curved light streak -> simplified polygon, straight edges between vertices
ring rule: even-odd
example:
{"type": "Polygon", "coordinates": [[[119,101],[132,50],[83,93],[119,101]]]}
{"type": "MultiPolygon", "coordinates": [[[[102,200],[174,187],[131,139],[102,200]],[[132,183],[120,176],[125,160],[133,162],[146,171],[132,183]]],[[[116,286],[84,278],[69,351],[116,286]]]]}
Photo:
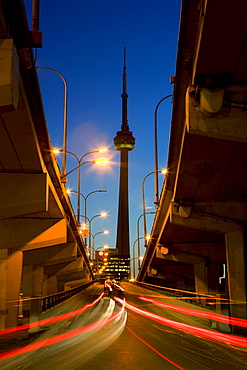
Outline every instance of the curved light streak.
{"type": "Polygon", "coordinates": [[[163,303],[157,300],[151,298],[140,296],[139,299],[152,303],[160,307],[166,308],[178,312],[200,317],[204,317],[213,320],[233,325],[237,326],[246,327],[247,327],[247,320],[245,319],[231,317],[211,312],[195,310],[196,309],[190,309],[170,304],[163,303]]]}
{"type": "MultiPolygon", "coordinates": [[[[247,348],[247,343],[246,338],[231,335],[217,332],[206,329],[201,328],[178,322],[171,320],[165,318],[156,314],[151,313],[145,310],[140,309],[137,307],[126,302],[126,308],[144,317],[146,317],[167,326],[176,329],[181,330],[187,333],[198,336],[202,338],[225,343],[240,347],[247,348]]],[[[122,303],[120,298],[114,298],[119,302],[122,303]]]]}
{"type": "Polygon", "coordinates": [[[37,350],[41,348],[47,347],[54,344],[59,343],[66,340],[72,339],[77,336],[102,327],[107,324],[119,321],[123,317],[126,323],[125,306],[123,301],[121,301],[122,306],[120,310],[108,317],[110,311],[112,314],[112,308],[115,304],[110,303],[109,308],[107,315],[105,314],[105,318],[102,319],[90,324],[84,326],[59,335],[56,335],[50,338],[38,341],[30,344],[30,345],[9,351],[4,352],[0,354],[0,360],[5,360],[37,350]]]}
{"type": "Polygon", "coordinates": [[[126,327],[131,333],[133,335],[139,340],[147,346],[153,351],[165,360],[170,363],[176,367],[181,370],[186,370],[180,366],[163,355],[153,347],[137,335],[126,325],[126,327]]]}
{"type": "Polygon", "coordinates": [[[87,304],[83,307],[77,310],[64,314],[53,317],[46,319],[26,324],[17,327],[13,327],[0,332],[0,336],[3,335],[9,334],[20,331],[25,330],[26,330],[39,326],[50,324],[67,319],[68,319],[82,313],[83,312],[87,309],[92,307],[97,303],[100,301],[104,294],[105,293],[101,293],[101,295],[91,303],[87,304]]]}

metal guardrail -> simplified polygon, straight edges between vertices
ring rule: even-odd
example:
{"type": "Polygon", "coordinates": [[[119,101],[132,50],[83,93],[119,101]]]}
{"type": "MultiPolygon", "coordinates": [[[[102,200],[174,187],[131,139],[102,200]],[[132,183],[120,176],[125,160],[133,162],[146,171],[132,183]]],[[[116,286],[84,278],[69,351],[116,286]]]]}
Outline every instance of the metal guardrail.
{"type": "Polygon", "coordinates": [[[95,283],[95,280],[92,280],[92,281],[69,290],[64,291],[56,293],[55,294],[44,297],[41,298],[41,312],[44,312],[52,308],[76,294],[85,289],[94,283],[95,283]]]}
{"type": "Polygon", "coordinates": [[[150,284],[142,282],[135,281],[134,284],[135,284],[163,293],[168,296],[172,296],[184,301],[194,304],[198,306],[204,307],[212,310],[216,310],[216,306],[217,300],[218,299],[225,304],[229,304],[229,299],[227,298],[220,298],[220,294],[215,295],[201,294],[194,292],[181,290],[165,287],[150,284]]]}

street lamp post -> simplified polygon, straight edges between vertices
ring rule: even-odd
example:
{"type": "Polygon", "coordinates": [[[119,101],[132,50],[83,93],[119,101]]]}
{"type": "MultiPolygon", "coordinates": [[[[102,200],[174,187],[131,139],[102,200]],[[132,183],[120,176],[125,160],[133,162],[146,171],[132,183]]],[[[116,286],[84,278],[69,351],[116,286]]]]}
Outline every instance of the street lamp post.
{"type": "Polygon", "coordinates": [[[143,237],[139,237],[134,241],[133,246],[133,258],[129,261],[133,260],[134,262],[133,261],[133,265],[134,279],[135,277],[135,259],[138,259],[138,268],[140,268],[140,266],[139,266],[141,258],[140,257],[140,252],[138,249],[138,257],[136,257],[135,252],[135,245],[138,240],[138,243],[140,239],[145,238],[143,237]]]}
{"type": "MultiPolygon", "coordinates": [[[[88,196],[94,193],[101,192],[107,192],[107,190],[96,190],[89,193],[85,196],[83,194],[76,191],[71,190],[67,190],[67,193],[75,193],[79,195],[77,196],[82,196],[84,200],[84,215],[80,215],[79,213],[79,218],[77,215],[78,225],[80,224],[80,217],[83,217],[85,221],[84,222],[86,225],[86,221],[88,218],[86,215],[86,204],[88,196]]],[[[79,210],[80,212],[80,207],[79,210]]]]}
{"type": "MultiPolygon", "coordinates": [[[[96,249],[94,249],[95,257],[96,273],[99,273],[99,265],[98,256],[96,252],[97,250],[101,248],[108,249],[108,246],[101,246],[96,249]]],[[[103,251],[104,255],[105,257],[105,254],[103,251]]]]}
{"type": "Polygon", "coordinates": [[[158,177],[158,147],[157,128],[157,114],[159,105],[165,100],[170,97],[174,95],[172,94],[170,94],[161,99],[156,106],[154,116],[154,171],[155,175],[154,182],[154,188],[155,200],[154,202],[157,206],[159,202],[159,196],[158,177]]]}
{"type": "Polygon", "coordinates": [[[84,198],[84,211],[85,219],[86,221],[87,213],[87,199],[91,194],[99,192],[107,192],[107,190],[96,190],[94,191],[93,191],[87,194],[84,198]]]}
{"type": "Polygon", "coordinates": [[[92,220],[97,217],[104,217],[108,214],[104,212],[102,213],[94,216],[90,219],[89,220],[89,249],[91,246],[91,240],[90,236],[92,235],[92,220]]]}
{"type": "MultiPolygon", "coordinates": [[[[144,223],[144,236],[145,238],[147,234],[146,217],[146,207],[144,186],[146,178],[152,174],[156,173],[155,172],[155,171],[148,173],[144,178],[142,182],[142,205],[143,209],[144,223]]],[[[165,173],[163,174],[167,173],[167,170],[159,170],[158,173],[165,173]]]]}
{"type": "Polygon", "coordinates": [[[62,175],[64,179],[66,179],[66,175],[65,177],[66,171],[66,157],[67,137],[67,112],[68,92],[68,88],[66,80],[62,74],[56,70],[52,68],[45,67],[35,66],[36,69],[45,69],[53,71],[59,75],[62,79],[64,84],[64,117],[63,130],[63,151],[62,170],[62,175]]]}
{"type": "Polygon", "coordinates": [[[133,278],[135,279],[135,260],[141,260],[139,261],[143,260],[143,258],[141,255],[138,259],[138,257],[134,257],[130,259],[130,263],[132,261],[134,261],[133,264],[133,278]]]}
{"type": "MultiPolygon", "coordinates": [[[[102,233],[105,234],[109,234],[109,231],[105,230],[103,231],[98,232],[93,235],[92,233],[88,233],[92,236],[93,243],[93,246],[92,247],[93,251],[95,251],[94,244],[94,240],[96,236],[97,235],[102,233]]],[[[92,257],[94,257],[93,255],[92,257]]]]}
{"type": "Polygon", "coordinates": [[[82,163],[76,167],[74,168],[64,175],[62,176],[61,174],[61,180],[62,182],[63,178],[70,174],[77,169],[83,165],[87,163],[95,163],[100,165],[104,165],[108,164],[108,159],[104,158],[101,158],[99,159],[86,161],[82,163]]]}
{"type": "MultiPolygon", "coordinates": [[[[142,214],[138,217],[137,224],[137,233],[138,249],[138,256],[140,256],[140,241],[141,237],[139,236],[140,234],[140,230],[139,223],[142,216],[143,218],[144,214],[143,212],[143,214],[142,214]]],[[[143,237],[145,241],[144,240],[144,245],[146,248],[146,245],[147,235],[143,235],[145,236],[143,237]]],[[[146,213],[145,214],[154,214],[157,212],[148,212],[146,213]]],[[[140,263],[139,261],[138,267],[140,268],[140,263]]]]}
{"type": "MultiPolygon", "coordinates": [[[[89,250],[91,247],[91,236],[93,235],[92,232],[92,220],[97,217],[103,217],[107,216],[107,213],[105,212],[101,212],[103,213],[93,216],[90,220],[87,216],[81,215],[82,218],[83,216],[85,220],[84,224],[86,224],[86,220],[88,220],[88,225],[89,225],[88,229],[89,239],[89,250]]],[[[86,240],[85,243],[86,245],[86,240]]],[[[89,194],[91,194],[90,192],[89,194]]]]}
{"type": "MultiPolygon", "coordinates": [[[[99,192],[101,193],[102,192],[107,192],[107,190],[96,190],[94,191],[93,191],[89,193],[85,196],[83,196],[84,198],[84,211],[85,223],[86,225],[87,213],[87,198],[92,194],[99,192]]],[[[91,248],[91,238],[89,233],[89,245],[91,248]]],[[[89,228],[89,232],[91,232],[90,227],[89,228]]],[[[86,240],[85,241],[86,243],[86,240]]]]}
{"type": "MultiPolygon", "coordinates": [[[[83,165],[87,163],[95,163],[100,165],[104,165],[108,164],[108,159],[104,158],[99,158],[99,159],[87,161],[79,164],[78,166],[74,168],[63,176],[65,177],[74,171],[79,168],[83,165]]],[[[79,198],[80,194],[82,195],[82,193],[77,193],[79,198]]],[[[80,218],[80,214],[79,213],[78,219],[80,218]]],[[[61,180],[62,182],[62,178],[61,176],[61,180]]],[[[78,223],[79,225],[79,220],[78,223]]]]}
{"type": "MultiPolygon", "coordinates": [[[[65,152],[68,153],[74,156],[76,159],[78,163],[78,167],[77,165],[78,171],[78,180],[77,191],[78,195],[77,202],[77,221],[79,224],[80,220],[80,194],[82,195],[80,192],[80,182],[81,184],[80,177],[80,169],[82,164],[81,162],[84,157],[90,154],[98,153],[102,153],[106,151],[107,151],[106,147],[95,151],[91,151],[86,153],[82,156],[79,158],[75,153],[68,151],[65,152]]],[[[62,182],[68,182],[63,180],[68,174],[64,175],[62,175],[61,178],[62,182]]],[[[60,150],[54,149],[53,151],[54,153],[58,153],[62,151],[60,150]]],[[[99,160],[95,160],[97,161],[99,160]]],[[[98,162],[94,162],[96,163],[98,162]]]]}

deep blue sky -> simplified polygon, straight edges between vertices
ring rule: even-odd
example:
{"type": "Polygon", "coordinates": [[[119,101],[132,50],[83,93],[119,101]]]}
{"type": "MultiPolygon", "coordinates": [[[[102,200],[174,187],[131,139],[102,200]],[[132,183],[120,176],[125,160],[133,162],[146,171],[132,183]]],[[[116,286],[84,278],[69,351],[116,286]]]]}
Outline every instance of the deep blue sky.
{"type": "MultiPolygon", "coordinates": [[[[105,154],[112,161],[109,167],[95,168],[94,164],[85,164],[81,170],[81,192],[85,195],[94,190],[104,189],[108,192],[89,195],[87,203],[87,216],[90,218],[104,211],[108,212],[108,218],[95,217],[92,223],[94,233],[107,229],[111,232],[108,236],[100,234],[95,237],[95,249],[106,243],[111,249],[115,247],[117,221],[119,178],[119,152],[114,150],[113,139],[121,127],[121,105],[123,58],[123,48],[127,47],[128,103],[128,122],[136,141],[135,151],[129,152],[129,199],[130,221],[130,239],[131,253],[133,244],[137,237],[137,219],[142,213],[142,196],[141,189],[143,177],[154,170],[154,109],[159,100],[173,92],[173,85],[170,85],[170,76],[175,75],[175,70],[180,10],[180,0],[92,0],[88,1],[76,0],[65,1],[57,0],[40,0],[40,29],[43,34],[43,47],[37,51],[37,66],[54,68],[64,75],[69,86],[68,107],[68,137],[67,150],[74,152],[79,157],[86,153],[104,146],[109,147],[109,152],[105,154]]],[[[40,82],[49,133],[54,148],[62,148],[63,130],[63,84],[61,79],[55,72],[39,69],[38,74],[40,82]]],[[[170,98],[160,105],[158,116],[159,156],[159,169],[166,168],[172,106],[170,98]]],[[[147,212],[155,211],[154,205],[153,174],[145,182],[147,212]]],[[[68,187],[77,191],[77,175],[76,170],[69,178],[68,187]]],[[[67,161],[67,172],[76,166],[76,160],[68,154],[67,161]]],[[[25,0],[28,18],[31,19],[31,0],[25,0]]],[[[147,215],[148,231],[150,233],[154,215],[147,215]]],[[[72,204],[76,205],[76,193],[71,198],[72,204]]],[[[140,236],[143,236],[143,223],[141,222],[140,236]]],[[[94,159],[95,155],[89,155],[85,159],[94,159]]],[[[61,155],[58,159],[61,169],[61,155]]],[[[162,174],[159,181],[162,186],[162,174]]],[[[83,214],[83,201],[81,207],[83,214]]]]}

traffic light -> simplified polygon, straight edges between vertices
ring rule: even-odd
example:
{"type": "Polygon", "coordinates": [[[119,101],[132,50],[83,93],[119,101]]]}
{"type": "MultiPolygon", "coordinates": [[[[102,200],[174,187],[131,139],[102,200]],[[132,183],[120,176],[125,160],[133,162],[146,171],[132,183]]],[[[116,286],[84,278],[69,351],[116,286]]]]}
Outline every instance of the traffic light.
{"type": "Polygon", "coordinates": [[[104,251],[96,251],[96,257],[98,261],[103,261],[104,255],[104,251]]]}
{"type": "Polygon", "coordinates": [[[105,252],[101,250],[102,251],[96,251],[96,257],[98,268],[98,269],[102,268],[102,267],[104,264],[105,252]]]}

